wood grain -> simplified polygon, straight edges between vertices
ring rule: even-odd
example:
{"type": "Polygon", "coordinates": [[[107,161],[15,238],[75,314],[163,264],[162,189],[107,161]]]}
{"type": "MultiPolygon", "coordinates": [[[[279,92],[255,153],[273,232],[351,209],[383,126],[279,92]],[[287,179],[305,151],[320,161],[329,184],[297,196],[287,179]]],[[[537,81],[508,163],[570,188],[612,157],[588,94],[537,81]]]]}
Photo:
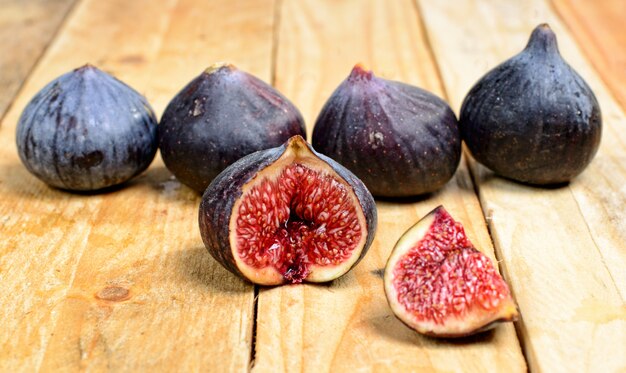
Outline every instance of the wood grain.
{"type": "Polygon", "coordinates": [[[620,104],[623,110],[626,110],[626,22],[626,3],[622,0],[604,0],[600,2],[593,2],[578,0],[552,0],[553,7],[559,15],[584,52],[615,98],[620,104]]]}
{"type": "MultiPolygon", "coordinates": [[[[460,341],[440,341],[422,337],[408,328],[394,317],[388,306],[383,292],[382,271],[392,247],[403,232],[437,205],[442,204],[457,218],[463,222],[473,242],[495,260],[489,236],[467,169],[463,165],[453,180],[440,192],[421,200],[390,202],[378,202],[379,224],[374,244],[363,261],[349,274],[327,285],[301,285],[262,289],[259,294],[254,371],[302,371],[306,372],[329,371],[525,371],[526,367],[512,324],[501,325],[493,332],[460,341]]],[[[414,5],[409,1],[298,1],[284,0],[281,8],[275,80],[278,88],[294,101],[303,112],[310,133],[317,113],[334,88],[346,77],[355,63],[363,62],[379,76],[419,85],[443,95],[435,64],[429,51],[414,5]]]]}
{"type": "Polygon", "coordinates": [[[27,75],[50,42],[76,0],[0,0],[0,52],[0,104],[0,119],[2,117],[18,91],[27,75]]]}
{"type": "Polygon", "coordinates": [[[625,200],[624,185],[625,180],[626,139],[623,129],[626,124],[626,117],[581,53],[569,33],[547,4],[541,0],[525,2],[469,1],[418,1],[451,103],[457,108],[473,83],[492,67],[518,52],[524,47],[532,29],[539,23],[548,22],[557,35],[561,54],[588,82],[598,97],[604,116],[604,133],[600,150],[589,168],[566,187],[546,189],[525,186],[504,180],[472,161],[472,172],[477,184],[483,211],[488,218],[495,245],[506,268],[523,316],[521,333],[530,369],[534,371],[622,371],[626,369],[626,355],[622,352],[626,342],[626,254],[623,243],[626,236],[626,221],[623,209],[625,200]]]}
{"type": "Polygon", "coordinates": [[[3,122],[0,132],[0,282],[7,291],[0,293],[0,371],[72,371],[77,370],[154,371],[247,371],[249,364],[252,334],[254,296],[253,287],[227,272],[210,258],[201,241],[197,225],[198,196],[172,178],[159,159],[142,175],[116,192],[93,195],[76,195],[48,188],[29,174],[19,162],[14,143],[15,124],[22,109],[35,92],[56,76],[89,61],[110,72],[145,94],[158,114],[178,90],[207,66],[218,60],[230,61],[268,81],[271,75],[274,1],[231,1],[224,3],[189,0],[109,1],[87,0],[80,3],[31,76],[3,122]]]}
{"type": "Polygon", "coordinates": [[[441,203],[463,223],[472,241],[494,260],[493,237],[501,268],[511,285],[524,319],[517,326],[531,371],[626,371],[626,250],[626,167],[623,45],[620,2],[613,0],[592,4],[565,0],[533,0],[528,2],[476,1],[289,0],[235,1],[165,0],[113,1],[81,0],[62,22],[73,0],[31,1],[0,0],[0,49],[0,82],[0,118],[11,101],[0,126],[0,282],[5,290],[0,295],[0,371],[147,371],[248,371],[252,361],[254,371],[525,371],[526,367],[512,324],[499,326],[495,331],[458,341],[440,341],[418,336],[393,317],[384,299],[381,272],[396,239],[419,218],[441,203]],[[50,189],[30,175],[20,163],[14,145],[15,123],[28,100],[51,79],[87,62],[100,66],[144,93],[159,113],[181,87],[214,61],[228,61],[276,85],[302,109],[310,132],[319,108],[356,62],[363,62],[379,76],[419,85],[449,99],[455,110],[473,83],[490,68],[522,49],[534,25],[547,20],[556,31],[563,56],[591,84],[601,104],[605,126],[602,146],[592,165],[567,187],[555,189],[532,188],[505,181],[468,158],[444,190],[416,201],[378,201],[379,229],[372,249],[355,270],[332,284],[260,288],[255,350],[253,346],[254,289],[213,262],[200,241],[196,223],[198,196],[172,178],[159,158],[146,173],[118,190],[107,194],[77,195],[50,189]],[[62,27],[13,102],[13,97],[61,22],[62,27]],[[476,197],[472,176],[477,182],[480,202],[476,197]],[[493,235],[487,233],[485,217],[493,235]]]}

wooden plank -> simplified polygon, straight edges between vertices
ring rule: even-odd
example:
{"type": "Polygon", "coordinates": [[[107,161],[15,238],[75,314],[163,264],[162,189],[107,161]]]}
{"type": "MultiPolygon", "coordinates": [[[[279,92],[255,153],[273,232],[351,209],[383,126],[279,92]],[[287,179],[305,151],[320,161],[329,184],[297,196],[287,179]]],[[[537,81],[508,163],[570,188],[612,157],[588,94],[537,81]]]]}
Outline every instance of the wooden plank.
{"type": "Polygon", "coordinates": [[[76,0],[0,0],[0,51],[0,111],[1,119],[28,74],[49,43],[76,0]]]}
{"type": "Polygon", "coordinates": [[[488,219],[499,256],[508,273],[523,316],[521,333],[529,366],[533,371],[621,371],[626,369],[626,356],[623,352],[626,341],[626,254],[623,243],[626,238],[626,216],[624,212],[626,173],[623,164],[626,153],[626,138],[622,130],[626,124],[626,117],[582,55],[569,33],[543,0],[505,3],[494,1],[449,1],[436,2],[419,1],[432,45],[452,104],[458,108],[472,84],[489,69],[523,49],[531,31],[539,23],[548,22],[557,35],[561,54],[589,83],[597,96],[603,111],[604,133],[600,150],[589,168],[566,187],[550,189],[528,187],[501,179],[473,161],[472,170],[476,180],[483,210],[488,219]]]}
{"type": "Polygon", "coordinates": [[[577,0],[551,0],[554,8],[589,59],[602,79],[621,106],[623,110],[626,109],[626,22],[626,3],[622,0],[604,0],[600,2],[592,2],[577,0]]]}
{"type": "MultiPolygon", "coordinates": [[[[351,273],[327,285],[300,285],[261,289],[259,294],[254,371],[414,371],[418,370],[465,371],[525,371],[526,367],[512,324],[501,325],[493,332],[459,342],[441,341],[422,337],[408,328],[393,316],[385,299],[381,275],[390,251],[401,234],[421,217],[439,204],[444,204],[454,216],[463,221],[473,242],[493,258],[493,249],[467,169],[463,166],[444,190],[427,199],[398,203],[378,202],[379,224],[375,241],[367,256],[351,273]]],[[[276,78],[276,85],[300,107],[311,131],[316,115],[331,92],[347,76],[355,62],[363,62],[381,76],[420,85],[442,96],[443,92],[414,7],[410,1],[307,1],[285,0],[281,8],[276,78]]]]}
{"type": "Polygon", "coordinates": [[[142,175],[118,191],[91,196],[70,194],[48,188],[29,174],[18,160],[14,143],[15,124],[22,109],[35,92],[57,75],[90,61],[111,72],[146,95],[159,114],[171,97],[189,80],[216,60],[228,60],[269,81],[271,74],[274,2],[176,0],[112,1],[85,0],[79,5],[30,78],[3,122],[0,134],[0,227],[0,281],[6,290],[0,296],[0,371],[66,370],[195,371],[209,367],[216,371],[244,371],[248,369],[252,339],[254,288],[230,274],[210,258],[201,241],[197,225],[198,196],[172,178],[159,159],[142,175]]]}

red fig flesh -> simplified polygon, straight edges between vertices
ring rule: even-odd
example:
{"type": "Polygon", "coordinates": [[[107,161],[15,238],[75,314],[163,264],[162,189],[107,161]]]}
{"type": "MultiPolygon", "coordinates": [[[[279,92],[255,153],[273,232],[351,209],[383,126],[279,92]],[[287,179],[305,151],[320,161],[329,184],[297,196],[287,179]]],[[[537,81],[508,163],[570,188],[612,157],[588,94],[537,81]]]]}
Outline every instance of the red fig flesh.
{"type": "Polygon", "coordinates": [[[384,278],[386,296],[392,310],[397,317],[411,328],[423,334],[442,337],[457,337],[469,335],[493,327],[499,322],[516,320],[518,316],[517,308],[506,283],[497,271],[489,258],[474,247],[467,237],[461,224],[455,221],[443,207],[439,206],[407,231],[396,244],[386,266],[384,278]]]}
{"type": "Polygon", "coordinates": [[[255,283],[266,285],[276,285],[284,283],[323,282],[335,279],[349,271],[366,252],[372,241],[376,224],[376,211],[373,199],[363,184],[345,168],[325,156],[314,152],[301,136],[296,136],[280,147],[254,153],[241,159],[229,167],[214,180],[205,191],[200,208],[200,228],[203,240],[210,253],[229,270],[255,283]]]}

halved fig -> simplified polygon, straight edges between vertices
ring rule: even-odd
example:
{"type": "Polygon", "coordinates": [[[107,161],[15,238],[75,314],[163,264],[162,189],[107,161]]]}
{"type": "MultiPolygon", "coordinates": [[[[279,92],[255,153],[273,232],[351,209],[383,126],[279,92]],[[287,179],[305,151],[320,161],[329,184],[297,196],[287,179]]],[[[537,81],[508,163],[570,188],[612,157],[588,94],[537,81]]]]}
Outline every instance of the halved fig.
{"type": "Polygon", "coordinates": [[[306,282],[325,282],[338,278],[350,270],[365,254],[372,242],[376,227],[377,215],[373,198],[361,181],[348,170],[331,159],[314,151],[301,136],[294,136],[281,146],[251,154],[234,163],[217,176],[204,192],[199,213],[199,222],[202,239],[210,254],[228,270],[257,284],[268,285],[306,282]]]}
{"type": "Polygon", "coordinates": [[[397,242],[386,265],[384,277],[385,292],[390,306],[394,314],[407,325],[422,334],[439,337],[459,337],[472,334],[492,328],[499,322],[514,321],[518,318],[518,312],[507,285],[497,271],[489,258],[474,247],[467,237],[461,224],[453,219],[443,206],[439,206],[408,230],[397,242]]]}

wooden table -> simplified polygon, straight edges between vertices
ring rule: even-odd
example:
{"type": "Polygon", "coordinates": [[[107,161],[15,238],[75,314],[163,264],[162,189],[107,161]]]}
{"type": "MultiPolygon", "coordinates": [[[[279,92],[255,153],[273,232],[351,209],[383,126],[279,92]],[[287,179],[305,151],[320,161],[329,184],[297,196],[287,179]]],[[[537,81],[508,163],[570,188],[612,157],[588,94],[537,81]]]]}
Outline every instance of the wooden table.
{"type": "Polygon", "coordinates": [[[0,286],[0,371],[257,371],[356,372],[365,371],[572,372],[577,371],[626,372],[626,13],[624,1],[540,0],[525,1],[297,0],[223,1],[186,0],[28,0],[0,0],[0,286]],[[14,142],[15,123],[28,100],[51,79],[88,61],[110,72],[145,94],[159,115],[171,97],[192,78],[215,61],[228,61],[275,85],[301,109],[310,129],[323,102],[356,62],[363,62],[381,76],[418,85],[446,98],[457,112],[468,88],[491,67],[521,50],[534,26],[547,21],[556,32],[563,56],[592,86],[602,107],[604,120],[603,144],[591,166],[568,186],[555,189],[534,188],[503,180],[465,157],[456,175],[443,190],[427,198],[399,203],[378,202],[380,225],[371,251],[353,272],[329,284],[264,288],[245,283],[218,266],[203,247],[196,222],[199,197],[173,179],[158,156],[148,171],[117,192],[89,196],[70,194],[46,187],[27,172],[18,159],[14,142]],[[494,331],[455,341],[424,338],[405,327],[390,312],[385,299],[380,274],[393,245],[404,230],[440,203],[463,222],[473,243],[499,263],[519,305],[523,320],[499,326],[494,331]]]}

